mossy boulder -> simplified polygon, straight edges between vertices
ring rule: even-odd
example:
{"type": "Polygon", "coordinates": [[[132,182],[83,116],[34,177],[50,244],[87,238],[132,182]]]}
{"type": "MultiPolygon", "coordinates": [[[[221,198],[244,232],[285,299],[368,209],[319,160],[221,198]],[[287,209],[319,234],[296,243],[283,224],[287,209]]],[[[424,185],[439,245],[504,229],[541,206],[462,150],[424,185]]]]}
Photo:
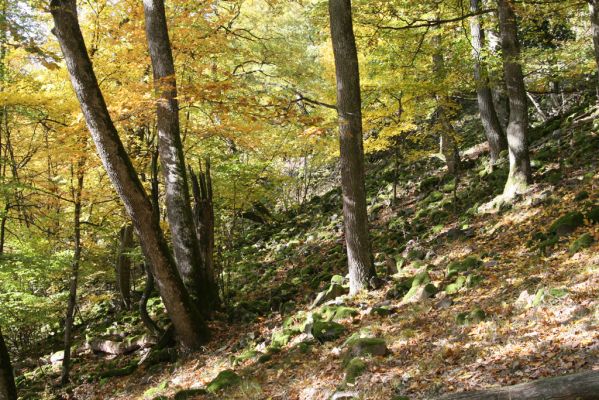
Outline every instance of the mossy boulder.
{"type": "Polygon", "coordinates": [[[219,373],[215,379],[210,382],[207,386],[207,391],[211,393],[216,393],[224,389],[236,386],[240,384],[242,379],[239,375],[232,370],[226,370],[219,373]]]}
{"type": "Polygon", "coordinates": [[[357,378],[363,374],[367,367],[366,363],[362,359],[358,358],[352,358],[348,363],[345,369],[345,381],[352,384],[355,383],[356,378],[357,378]]]}
{"type": "Polygon", "coordinates": [[[318,341],[323,342],[335,340],[339,338],[344,334],[346,330],[344,326],[338,323],[331,321],[325,321],[315,320],[312,329],[312,334],[318,341]]]}
{"type": "Polygon", "coordinates": [[[461,272],[465,272],[478,267],[482,264],[481,260],[474,256],[470,256],[460,261],[454,261],[449,264],[447,268],[447,278],[450,279],[456,276],[461,272]]]}
{"type": "Polygon", "coordinates": [[[389,316],[390,315],[394,313],[394,312],[395,311],[388,307],[384,306],[380,307],[373,307],[370,313],[373,315],[377,315],[383,317],[389,316]]]}
{"type": "Polygon", "coordinates": [[[350,291],[343,286],[335,283],[332,283],[327,290],[319,293],[310,308],[314,308],[328,301],[333,300],[348,293],[350,291]]]}
{"type": "Polygon", "coordinates": [[[549,233],[556,236],[564,236],[572,233],[579,227],[584,225],[584,215],[580,212],[577,211],[568,213],[559,218],[550,226],[549,233]]]}
{"type": "Polygon", "coordinates": [[[345,284],[345,279],[343,276],[339,275],[335,275],[331,278],[331,282],[332,286],[334,284],[342,286],[345,284]]]}
{"type": "Polygon", "coordinates": [[[585,249],[591,247],[595,240],[593,236],[589,233],[585,233],[572,243],[569,248],[569,253],[574,254],[578,252],[583,249],[585,249]]]}
{"type": "Polygon", "coordinates": [[[486,313],[481,308],[476,308],[469,312],[460,313],[456,317],[456,323],[459,325],[465,325],[476,324],[484,321],[487,317],[486,313]]]}
{"type": "Polygon", "coordinates": [[[410,289],[404,296],[402,300],[404,302],[416,302],[432,296],[437,293],[437,289],[434,285],[430,283],[431,279],[429,274],[427,271],[423,271],[414,276],[412,280],[412,284],[410,289]]]}
{"type": "Polygon", "coordinates": [[[358,310],[354,308],[350,307],[342,306],[325,306],[322,311],[322,318],[326,321],[336,321],[350,318],[355,316],[359,314],[358,310]]]}
{"type": "Polygon", "coordinates": [[[373,356],[380,356],[382,357],[388,355],[390,352],[388,348],[384,339],[380,338],[363,338],[357,337],[349,340],[346,344],[348,348],[348,354],[354,357],[373,356]]]}
{"type": "Polygon", "coordinates": [[[287,345],[293,336],[295,332],[289,329],[281,329],[283,330],[278,330],[273,332],[271,338],[271,346],[278,347],[283,347],[287,345]]]}
{"type": "Polygon", "coordinates": [[[458,292],[465,286],[467,278],[464,276],[458,276],[456,280],[452,283],[448,285],[447,286],[445,290],[446,294],[454,294],[458,292]]]}
{"type": "Polygon", "coordinates": [[[399,299],[403,297],[411,288],[414,277],[404,278],[406,277],[400,279],[397,283],[394,284],[392,288],[387,291],[386,296],[387,299],[399,299]]]}

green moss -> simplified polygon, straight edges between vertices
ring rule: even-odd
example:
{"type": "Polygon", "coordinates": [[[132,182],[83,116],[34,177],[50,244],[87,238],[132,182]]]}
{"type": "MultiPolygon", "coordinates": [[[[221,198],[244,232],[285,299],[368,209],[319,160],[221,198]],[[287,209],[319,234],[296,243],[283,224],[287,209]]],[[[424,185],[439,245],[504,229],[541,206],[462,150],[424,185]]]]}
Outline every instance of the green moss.
{"type": "Polygon", "coordinates": [[[345,332],[345,327],[338,323],[331,321],[322,321],[316,320],[312,328],[312,334],[318,341],[323,342],[335,340],[342,336],[345,332]]]}
{"type": "Polygon", "coordinates": [[[345,280],[343,276],[339,275],[334,275],[331,279],[331,284],[336,284],[341,286],[344,284],[344,280],[345,280]]]}
{"type": "Polygon", "coordinates": [[[354,308],[342,306],[325,306],[322,311],[322,318],[327,321],[336,321],[346,319],[358,315],[358,310],[354,308]]]}
{"type": "Polygon", "coordinates": [[[235,386],[239,385],[241,382],[241,377],[232,370],[226,370],[219,373],[217,377],[207,385],[207,391],[211,393],[216,393],[224,389],[235,386]]]}
{"type": "Polygon", "coordinates": [[[462,276],[458,276],[455,282],[448,285],[445,290],[447,294],[454,294],[458,292],[459,290],[463,288],[466,282],[466,277],[462,276]]]}
{"type": "Polygon", "coordinates": [[[174,400],[185,400],[194,398],[201,395],[206,395],[208,392],[204,389],[189,389],[187,390],[183,390],[176,393],[174,397],[174,400]]]}
{"type": "Polygon", "coordinates": [[[599,223],[599,206],[593,206],[588,212],[586,215],[586,217],[589,221],[590,223],[595,224],[599,223]]]}
{"type": "Polygon", "coordinates": [[[578,212],[571,212],[566,214],[554,221],[549,230],[549,233],[553,235],[561,236],[569,234],[575,231],[580,226],[584,225],[584,217],[582,213],[578,212]]]}
{"type": "Polygon", "coordinates": [[[475,256],[470,256],[460,261],[455,261],[449,264],[447,268],[447,278],[451,279],[452,278],[462,272],[464,272],[477,267],[483,263],[475,256]]]}
{"type": "Polygon", "coordinates": [[[359,358],[352,358],[348,363],[345,369],[345,381],[349,383],[355,383],[356,378],[362,375],[366,368],[367,367],[365,362],[359,358]]]}
{"type": "Polygon", "coordinates": [[[456,323],[459,325],[466,325],[475,324],[485,320],[487,317],[486,313],[481,308],[476,308],[470,312],[465,312],[461,313],[456,316],[456,323]]]}
{"type": "Polygon", "coordinates": [[[271,338],[271,345],[275,347],[283,347],[287,345],[295,332],[287,329],[282,329],[284,330],[274,331],[271,338]]]}
{"type": "Polygon", "coordinates": [[[578,252],[583,249],[585,249],[591,247],[595,240],[593,236],[588,233],[585,233],[577,239],[577,240],[573,242],[569,248],[569,253],[574,254],[578,252]]]}

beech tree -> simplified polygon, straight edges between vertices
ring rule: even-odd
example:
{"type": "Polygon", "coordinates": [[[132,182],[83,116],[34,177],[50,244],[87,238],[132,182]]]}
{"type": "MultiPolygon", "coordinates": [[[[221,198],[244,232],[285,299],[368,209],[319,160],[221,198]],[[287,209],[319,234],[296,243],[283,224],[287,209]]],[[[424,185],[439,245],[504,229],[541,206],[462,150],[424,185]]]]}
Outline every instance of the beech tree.
{"type": "Polygon", "coordinates": [[[520,46],[518,38],[518,30],[516,17],[511,0],[497,0],[504,73],[510,109],[507,135],[510,169],[508,178],[504,190],[504,196],[507,200],[519,193],[523,192],[532,181],[532,177],[528,145],[527,131],[529,123],[527,98],[522,67],[520,63],[520,46]]]}
{"type": "Polygon", "coordinates": [[[474,77],[476,86],[477,100],[480,116],[489,147],[490,156],[492,165],[496,164],[502,150],[507,149],[507,141],[504,133],[493,102],[493,95],[489,83],[488,71],[483,58],[482,51],[484,45],[485,37],[479,14],[481,9],[479,0],[470,0],[470,12],[475,15],[471,19],[470,25],[472,46],[472,54],[474,62],[474,77]]]}
{"type": "Polygon", "coordinates": [[[195,232],[194,222],[190,199],[183,148],[180,134],[179,107],[175,70],[169,37],[163,0],[143,0],[144,7],[146,34],[151,58],[156,92],[158,98],[156,103],[159,152],[165,181],[167,211],[169,226],[173,240],[174,255],[179,272],[190,293],[199,303],[201,311],[208,315],[210,302],[206,281],[202,272],[201,255],[195,232]]]}
{"type": "Polygon", "coordinates": [[[339,119],[340,144],[341,182],[343,197],[343,208],[350,283],[350,293],[354,294],[371,286],[376,275],[371,254],[366,199],[360,84],[358,56],[353,29],[351,0],[329,0],[330,27],[334,53],[337,84],[337,108],[339,119]]]}
{"type": "Polygon", "coordinates": [[[53,31],[59,41],[73,87],[78,99],[89,130],[94,141],[99,155],[110,179],[121,199],[140,238],[144,255],[148,259],[169,316],[172,321],[181,343],[190,348],[198,348],[209,339],[209,332],[205,322],[191,298],[180,277],[161,228],[153,214],[153,207],[122,143],[109,113],[87,52],[77,16],[76,0],[52,0],[50,5],[55,27],[53,31]]]}

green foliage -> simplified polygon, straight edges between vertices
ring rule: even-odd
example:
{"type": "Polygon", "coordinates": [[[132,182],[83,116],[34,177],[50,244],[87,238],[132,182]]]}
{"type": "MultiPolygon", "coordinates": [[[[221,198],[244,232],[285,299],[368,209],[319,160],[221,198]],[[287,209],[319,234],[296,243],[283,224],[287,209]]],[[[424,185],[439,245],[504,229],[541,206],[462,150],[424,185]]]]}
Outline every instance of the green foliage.
{"type": "Polygon", "coordinates": [[[208,392],[213,393],[217,393],[222,390],[236,386],[240,384],[242,380],[240,376],[232,370],[226,370],[219,373],[216,378],[209,383],[206,388],[208,392]]]}

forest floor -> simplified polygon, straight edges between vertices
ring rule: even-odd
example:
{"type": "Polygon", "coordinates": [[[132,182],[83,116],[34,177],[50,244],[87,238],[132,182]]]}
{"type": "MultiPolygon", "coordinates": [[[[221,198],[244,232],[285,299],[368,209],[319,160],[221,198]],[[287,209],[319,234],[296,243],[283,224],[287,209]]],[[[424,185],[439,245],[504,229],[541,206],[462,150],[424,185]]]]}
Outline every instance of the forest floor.
{"type": "MultiPolygon", "coordinates": [[[[390,204],[392,166],[383,161],[373,162],[369,171],[369,207],[376,264],[386,284],[378,290],[352,298],[343,295],[310,309],[317,292],[342,287],[345,266],[338,191],[312,200],[303,211],[283,215],[268,226],[258,227],[247,237],[231,290],[231,323],[224,318],[211,324],[215,336],[202,353],[181,355],[176,362],[130,368],[126,377],[99,378],[94,372],[108,368],[124,367],[140,359],[136,353],[111,359],[88,351],[78,355],[75,367],[76,383],[61,391],[63,398],[90,399],[289,399],[314,400],[343,399],[432,399],[444,393],[515,384],[545,377],[599,369],[599,229],[597,211],[599,200],[599,137],[587,113],[581,113],[538,127],[532,149],[535,185],[511,205],[490,210],[486,207],[501,191],[507,169],[505,163],[492,173],[486,172],[486,155],[474,148],[467,152],[459,185],[445,177],[441,163],[429,158],[400,175],[397,205],[390,204]]],[[[19,383],[34,399],[55,391],[46,384],[58,366],[48,366],[35,391],[32,372],[19,383]]]]}

